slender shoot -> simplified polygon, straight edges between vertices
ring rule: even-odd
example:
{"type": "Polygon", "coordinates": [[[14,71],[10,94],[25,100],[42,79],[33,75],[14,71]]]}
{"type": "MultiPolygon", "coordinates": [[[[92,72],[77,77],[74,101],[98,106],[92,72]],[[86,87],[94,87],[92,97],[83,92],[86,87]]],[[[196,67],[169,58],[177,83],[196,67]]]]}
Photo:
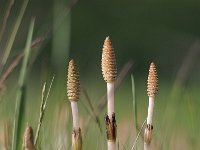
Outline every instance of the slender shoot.
{"type": "Polygon", "coordinates": [[[132,147],[131,150],[136,150],[137,143],[139,136],[140,136],[143,129],[145,125],[146,121],[146,119],[145,119],[140,130],[139,131],[136,138],[132,147]]]}
{"type": "MultiPolygon", "coordinates": [[[[135,84],[133,75],[131,75],[132,90],[133,105],[134,119],[134,124],[136,131],[136,135],[138,133],[138,129],[137,114],[137,103],[135,93],[135,84]]],[[[137,145],[136,143],[136,148],[135,149],[137,150],[137,145]]]]}
{"type": "Polygon", "coordinates": [[[36,135],[34,140],[34,144],[36,147],[38,140],[40,131],[44,116],[47,104],[48,99],[52,86],[55,76],[55,74],[52,78],[47,94],[45,99],[45,97],[46,83],[44,83],[42,91],[42,99],[40,107],[40,115],[38,121],[37,129],[36,131],[36,135]]]}
{"type": "Polygon", "coordinates": [[[154,63],[151,63],[149,71],[147,87],[147,92],[149,99],[148,113],[147,120],[147,125],[145,129],[144,136],[144,150],[149,150],[151,149],[151,145],[153,130],[153,115],[154,103],[155,95],[157,94],[158,88],[158,78],[156,68],[154,63]]]}
{"type": "Polygon", "coordinates": [[[14,4],[15,0],[9,0],[9,2],[8,6],[6,10],[6,12],[3,19],[3,23],[0,31],[0,43],[1,41],[1,40],[6,28],[9,16],[10,16],[11,10],[14,4]]]}
{"type": "Polygon", "coordinates": [[[115,117],[114,104],[114,95],[115,83],[117,76],[116,60],[114,50],[110,37],[106,37],[106,39],[105,39],[102,51],[102,60],[101,64],[103,77],[107,84],[107,113],[108,113],[105,119],[106,126],[107,132],[107,138],[108,150],[116,150],[117,148],[116,144],[117,128],[115,117]]]}
{"type": "Polygon", "coordinates": [[[79,123],[79,118],[77,102],[78,102],[80,95],[80,86],[79,73],[77,67],[77,66],[74,60],[73,59],[69,62],[68,69],[67,87],[67,95],[69,100],[70,100],[72,112],[73,121],[73,125],[72,142],[72,150],[81,150],[82,148],[82,140],[81,129],[79,123]]]}
{"type": "Polygon", "coordinates": [[[24,0],[24,1],[21,8],[18,16],[16,20],[12,31],[8,41],[6,44],[6,45],[2,59],[2,61],[0,63],[0,75],[2,71],[4,66],[6,63],[11,51],[12,47],[14,43],[15,39],[16,36],[23,17],[28,4],[29,0],[24,0]]]}
{"type": "Polygon", "coordinates": [[[31,49],[31,44],[33,33],[35,20],[33,18],[32,20],[29,29],[28,37],[27,40],[25,50],[24,49],[25,53],[23,60],[22,65],[18,82],[18,89],[16,97],[15,113],[14,120],[13,132],[12,143],[12,150],[17,150],[17,143],[19,143],[19,141],[17,141],[19,138],[20,124],[21,126],[22,120],[20,119],[20,115],[23,115],[19,112],[23,111],[20,109],[24,109],[20,106],[22,106],[24,102],[23,101],[24,99],[22,97],[23,93],[22,90],[24,86],[26,75],[27,68],[28,64],[29,57],[31,49]]]}

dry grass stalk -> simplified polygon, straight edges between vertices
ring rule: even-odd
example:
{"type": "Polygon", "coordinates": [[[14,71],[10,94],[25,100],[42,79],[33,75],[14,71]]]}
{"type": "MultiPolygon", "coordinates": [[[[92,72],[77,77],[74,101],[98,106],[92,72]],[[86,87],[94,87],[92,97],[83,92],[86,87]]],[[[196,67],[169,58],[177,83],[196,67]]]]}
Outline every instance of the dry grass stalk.
{"type": "Polygon", "coordinates": [[[1,41],[1,40],[6,28],[9,16],[10,16],[11,10],[14,4],[15,0],[10,0],[8,6],[6,10],[5,15],[3,19],[3,23],[0,31],[0,43],[1,41]]]}
{"type": "Polygon", "coordinates": [[[108,150],[114,150],[116,149],[116,145],[117,127],[115,118],[114,103],[114,89],[115,83],[117,76],[116,60],[114,50],[110,37],[106,37],[106,39],[105,39],[102,51],[102,60],[101,64],[102,68],[102,72],[104,80],[107,82],[107,109],[108,115],[107,115],[105,120],[106,124],[107,134],[108,150]]]}
{"type": "Polygon", "coordinates": [[[157,94],[158,88],[158,77],[155,64],[153,63],[151,63],[149,71],[147,87],[147,93],[149,97],[148,115],[147,118],[147,125],[145,129],[144,136],[144,150],[149,150],[151,148],[151,144],[153,129],[153,115],[154,103],[155,95],[157,94]]]}
{"type": "Polygon", "coordinates": [[[67,87],[67,95],[69,100],[70,100],[72,112],[73,122],[73,126],[72,143],[72,149],[75,150],[81,150],[82,148],[82,140],[81,131],[80,127],[79,122],[78,108],[77,103],[79,99],[80,93],[80,86],[79,73],[77,67],[77,66],[74,60],[73,59],[69,62],[68,69],[67,87]]]}
{"type": "Polygon", "coordinates": [[[9,76],[17,66],[21,60],[24,54],[21,54],[17,56],[16,57],[14,60],[7,69],[0,79],[0,90],[4,87],[4,83],[7,79],[9,76]]]}
{"type": "Polygon", "coordinates": [[[45,98],[46,83],[44,83],[42,91],[42,99],[40,107],[40,112],[39,116],[37,129],[36,131],[36,135],[34,141],[34,145],[37,145],[38,140],[40,132],[41,127],[43,120],[47,104],[48,99],[51,89],[54,79],[55,76],[53,76],[46,96],[45,98]]]}
{"type": "Polygon", "coordinates": [[[179,69],[178,70],[176,77],[175,83],[174,85],[185,86],[185,85],[187,82],[190,76],[192,71],[194,71],[194,67],[196,62],[199,60],[200,50],[200,43],[199,39],[197,40],[192,44],[184,58],[179,69]]]}
{"type": "Polygon", "coordinates": [[[34,147],[34,143],[33,130],[31,126],[27,126],[24,132],[23,141],[23,146],[22,146],[24,150],[36,150],[35,145],[34,147]]]}
{"type": "MultiPolygon", "coordinates": [[[[17,55],[5,71],[2,75],[0,79],[0,91],[2,90],[5,85],[4,85],[9,76],[13,73],[14,69],[18,66],[22,59],[24,55],[24,53],[21,53],[17,55]]],[[[32,48],[33,48],[37,46],[42,43],[45,39],[45,38],[47,38],[42,36],[37,38],[32,42],[31,47],[32,48]]]]}

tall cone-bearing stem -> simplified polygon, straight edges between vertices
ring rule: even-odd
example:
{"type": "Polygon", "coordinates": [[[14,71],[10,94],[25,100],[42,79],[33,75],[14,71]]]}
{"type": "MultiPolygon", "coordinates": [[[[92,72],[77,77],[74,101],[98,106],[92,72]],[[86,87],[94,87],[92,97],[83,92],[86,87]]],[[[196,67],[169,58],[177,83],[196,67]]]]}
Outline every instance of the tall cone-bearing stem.
{"type": "Polygon", "coordinates": [[[107,84],[107,109],[108,115],[107,115],[105,120],[106,124],[107,134],[108,146],[108,150],[115,150],[116,148],[116,143],[117,127],[115,118],[114,103],[114,89],[115,83],[117,76],[116,60],[114,50],[110,37],[106,37],[106,39],[105,39],[102,51],[102,62],[101,60],[102,71],[103,77],[107,84]]]}
{"type": "Polygon", "coordinates": [[[153,126],[153,111],[154,107],[155,95],[157,94],[158,88],[158,77],[155,64],[153,63],[151,63],[149,71],[147,86],[147,93],[149,97],[148,116],[147,114],[147,127],[145,128],[144,137],[144,150],[150,150],[151,146],[150,146],[152,138],[153,126]]]}
{"type": "Polygon", "coordinates": [[[112,118],[112,116],[114,112],[114,87],[117,75],[116,62],[116,60],[114,50],[110,37],[106,37],[106,39],[105,39],[102,51],[102,60],[101,64],[102,68],[102,72],[104,80],[107,82],[107,98],[108,102],[107,109],[109,118],[112,118]]]}
{"type": "Polygon", "coordinates": [[[72,59],[69,63],[68,67],[68,71],[67,88],[67,94],[69,101],[70,99],[72,112],[73,121],[73,125],[72,142],[72,149],[75,150],[81,150],[82,148],[82,141],[81,130],[79,125],[79,121],[78,108],[77,103],[79,99],[80,93],[80,86],[79,73],[77,69],[77,66],[74,60],[72,59]]]}

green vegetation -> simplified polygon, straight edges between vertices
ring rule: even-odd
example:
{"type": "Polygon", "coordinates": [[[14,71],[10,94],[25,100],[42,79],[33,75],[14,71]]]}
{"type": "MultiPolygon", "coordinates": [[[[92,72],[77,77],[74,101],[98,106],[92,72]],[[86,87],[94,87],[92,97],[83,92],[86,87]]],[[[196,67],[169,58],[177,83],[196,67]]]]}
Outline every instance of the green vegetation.
{"type": "Polygon", "coordinates": [[[118,78],[115,85],[115,111],[117,118],[117,145],[119,149],[143,149],[143,135],[147,115],[148,101],[146,86],[149,65],[153,60],[156,64],[159,77],[159,90],[156,96],[153,121],[154,128],[153,137],[151,144],[154,150],[167,150],[171,149],[192,150],[199,149],[200,130],[199,125],[200,107],[199,94],[200,73],[199,64],[200,46],[199,15],[200,7],[199,2],[192,0],[179,1],[162,1],[155,0],[151,1],[131,1],[123,2],[119,0],[103,1],[77,1],[73,0],[60,2],[56,0],[42,1],[37,0],[33,1],[25,0],[21,1],[11,0],[7,1],[2,0],[0,7],[0,149],[11,150],[20,150],[23,142],[23,132],[29,124],[33,129],[37,150],[71,149],[72,119],[71,110],[66,91],[67,69],[69,58],[75,58],[80,71],[81,93],[79,103],[80,124],[83,142],[83,150],[97,149],[102,150],[107,149],[106,131],[104,119],[106,112],[106,88],[101,73],[101,56],[103,40],[108,34],[112,38],[116,55],[118,74],[118,78]],[[45,83],[47,88],[42,90],[45,83]]]}

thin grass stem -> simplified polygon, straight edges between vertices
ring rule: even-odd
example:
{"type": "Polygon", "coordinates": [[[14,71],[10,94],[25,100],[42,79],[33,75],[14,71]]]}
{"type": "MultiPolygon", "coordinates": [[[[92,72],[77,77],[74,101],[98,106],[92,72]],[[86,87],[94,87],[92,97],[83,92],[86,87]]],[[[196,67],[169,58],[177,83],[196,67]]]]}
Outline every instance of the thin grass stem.
{"type": "Polygon", "coordinates": [[[27,40],[24,52],[25,54],[23,60],[22,65],[18,82],[18,89],[16,97],[15,113],[14,120],[12,143],[12,150],[17,150],[17,145],[19,145],[19,141],[17,141],[19,138],[20,125],[22,124],[22,117],[19,115],[22,115],[21,112],[23,108],[22,107],[23,103],[24,105],[23,92],[23,88],[25,85],[25,81],[27,69],[29,57],[31,49],[31,44],[33,33],[35,21],[35,19],[32,19],[30,25],[27,40]]]}
{"type": "MultiPolygon", "coordinates": [[[[134,115],[133,113],[134,117],[134,124],[136,131],[136,135],[138,133],[138,129],[137,114],[137,103],[135,93],[135,86],[134,77],[135,76],[131,75],[131,79],[132,91],[133,105],[133,109],[134,115]]],[[[135,149],[137,150],[137,142],[136,145],[135,149]]]]}
{"type": "Polygon", "coordinates": [[[132,147],[131,150],[134,150],[136,146],[138,139],[142,131],[147,120],[145,119],[140,130],[139,131],[136,138],[132,147]]]}
{"type": "Polygon", "coordinates": [[[45,93],[44,95],[46,88],[46,82],[43,86],[42,95],[42,99],[40,107],[40,115],[38,120],[38,124],[35,137],[34,141],[34,145],[36,146],[38,141],[40,131],[44,116],[47,104],[48,99],[52,86],[55,76],[55,74],[52,78],[47,94],[46,99],[45,97],[45,93]]]}
{"type": "Polygon", "coordinates": [[[6,11],[5,15],[4,15],[2,27],[0,33],[0,43],[2,38],[2,37],[5,31],[6,26],[8,21],[8,17],[9,18],[12,7],[14,4],[15,0],[10,0],[7,8],[6,11]]]}
{"type": "Polygon", "coordinates": [[[12,31],[8,41],[7,41],[6,45],[2,59],[0,66],[0,75],[2,71],[4,66],[6,63],[11,51],[12,47],[14,43],[15,39],[16,36],[23,17],[28,4],[29,0],[24,0],[24,1],[21,8],[18,16],[16,20],[12,31]]]}

